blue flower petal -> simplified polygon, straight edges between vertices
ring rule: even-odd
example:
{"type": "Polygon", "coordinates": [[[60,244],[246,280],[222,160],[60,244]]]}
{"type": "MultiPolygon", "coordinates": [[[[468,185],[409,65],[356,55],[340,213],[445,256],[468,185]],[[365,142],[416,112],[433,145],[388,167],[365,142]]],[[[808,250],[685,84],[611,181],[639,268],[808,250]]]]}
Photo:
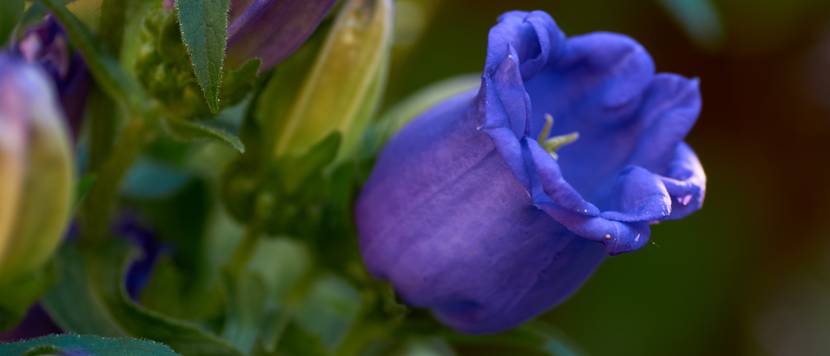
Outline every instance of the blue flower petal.
{"type": "Polygon", "coordinates": [[[460,331],[472,333],[497,332],[519,324],[564,301],[587,279],[606,256],[637,250],[648,244],[652,222],[683,217],[700,208],[705,191],[705,176],[695,154],[682,142],[700,111],[700,98],[696,81],[669,74],[655,74],[653,61],[640,44],[625,36],[600,32],[566,39],[553,20],[543,12],[510,12],[499,18],[499,22],[491,31],[480,91],[451,98],[416,118],[387,144],[357,202],[356,217],[362,255],[371,274],[391,282],[403,300],[414,306],[430,308],[441,321],[460,331]],[[558,161],[536,141],[547,113],[554,116],[553,136],[578,131],[580,139],[558,150],[558,161]]]}

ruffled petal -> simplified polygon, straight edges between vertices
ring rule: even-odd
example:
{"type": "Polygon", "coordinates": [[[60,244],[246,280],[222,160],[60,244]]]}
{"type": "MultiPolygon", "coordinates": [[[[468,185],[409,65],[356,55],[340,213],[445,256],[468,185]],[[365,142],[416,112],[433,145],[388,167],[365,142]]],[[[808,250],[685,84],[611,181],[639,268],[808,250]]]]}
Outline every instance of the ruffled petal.
{"type": "Polygon", "coordinates": [[[675,148],[685,137],[691,129],[699,116],[702,104],[698,80],[685,78],[676,74],[662,73],[656,76],[650,86],[638,115],[645,129],[639,136],[639,140],[630,160],[630,164],[641,166],[658,173],[663,174],[669,162],[675,154],[675,148]]]}
{"type": "MultiPolygon", "coordinates": [[[[655,75],[653,60],[637,42],[625,36],[606,33],[596,33],[567,39],[548,35],[546,40],[539,34],[561,33],[551,18],[514,11],[505,15],[491,32],[486,66],[478,99],[480,126],[492,139],[496,149],[531,196],[533,203],[572,232],[589,240],[602,242],[610,255],[636,250],[647,243],[650,232],[649,223],[671,217],[672,197],[661,175],[630,163],[633,155],[640,148],[644,132],[662,134],[658,124],[663,117],[679,114],[695,116],[693,94],[697,86],[684,84],[679,76],[655,75]],[[560,150],[560,161],[553,159],[533,137],[541,130],[543,116],[548,113],[555,115],[554,135],[577,131],[581,140],[560,150]],[[564,44],[552,51],[551,37],[564,44]]],[[[676,141],[683,136],[674,135],[665,142],[676,141]]],[[[671,150],[660,146],[661,151],[671,150]]]]}
{"type": "Polygon", "coordinates": [[[558,222],[580,237],[603,243],[609,255],[615,255],[640,249],[647,243],[650,235],[650,229],[647,222],[624,222],[607,219],[600,216],[588,216],[551,204],[538,206],[558,222]]]}
{"type": "Polygon", "coordinates": [[[641,167],[635,166],[630,166],[621,172],[609,195],[609,199],[613,201],[613,210],[602,212],[602,217],[613,220],[627,222],[649,222],[662,220],[671,214],[671,199],[661,177],[641,167]]]}
{"type": "Polygon", "coordinates": [[[645,93],[654,76],[654,64],[647,52],[635,41],[625,36],[606,33],[593,33],[567,39],[563,57],[525,83],[533,104],[533,113],[530,125],[530,136],[535,137],[542,129],[545,114],[551,114],[554,118],[553,135],[579,132],[579,140],[562,148],[559,161],[564,176],[585,198],[603,208],[602,203],[597,201],[602,187],[613,182],[620,170],[626,166],[631,153],[638,142],[641,129],[636,114],[645,93]]]}
{"type": "Polygon", "coordinates": [[[706,177],[702,166],[698,158],[692,149],[686,143],[680,143],[675,150],[675,154],[669,166],[666,176],[662,177],[663,182],[671,197],[672,205],[672,211],[668,219],[674,220],[685,217],[701,208],[705,197],[706,177]]]}
{"type": "Polygon", "coordinates": [[[550,16],[543,12],[526,12],[512,11],[501,16],[498,23],[490,32],[488,39],[488,52],[481,86],[477,101],[479,128],[488,134],[494,142],[496,148],[519,181],[530,191],[530,178],[527,174],[520,142],[520,138],[528,134],[528,121],[532,112],[530,97],[525,89],[525,79],[532,76],[560,54],[564,41],[564,35],[550,16]]]}
{"type": "Polygon", "coordinates": [[[536,180],[532,191],[535,204],[540,205],[550,202],[579,214],[597,216],[600,212],[598,208],[583,198],[563,177],[558,164],[535,140],[527,139],[525,142],[527,151],[529,155],[527,162],[531,164],[527,169],[538,174],[533,176],[536,180]]]}
{"type": "Polygon", "coordinates": [[[532,76],[542,69],[549,63],[559,56],[563,48],[565,36],[553,20],[547,13],[539,11],[528,12],[518,11],[511,11],[500,16],[497,25],[492,28],[488,37],[488,49],[485,64],[485,74],[490,73],[496,68],[500,66],[503,60],[511,54],[511,49],[517,56],[516,61],[521,64],[521,76],[526,79],[532,76]]]}

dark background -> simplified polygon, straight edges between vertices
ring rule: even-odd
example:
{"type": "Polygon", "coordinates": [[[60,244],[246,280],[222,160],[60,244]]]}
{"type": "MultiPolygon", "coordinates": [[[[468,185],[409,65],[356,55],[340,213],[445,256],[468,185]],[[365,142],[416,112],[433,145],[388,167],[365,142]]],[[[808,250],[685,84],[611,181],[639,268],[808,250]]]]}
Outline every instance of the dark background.
{"type": "Polygon", "coordinates": [[[487,33],[500,13],[513,9],[548,11],[568,35],[599,31],[621,32],[637,39],[652,53],[658,69],[701,78],[704,109],[688,140],[700,156],[708,177],[708,191],[703,210],[684,220],[664,223],[653,229],[653,243],[639,252],[610,258],[572,299],[543,317],[558,328],[575,349],[594,355],[673,355],[736,354],[805,355],[830,353],[830,136],[830,0],[772,0],[666,1],[572,0],[550,1],[413,0],[399,2],[399,32],[386,100],[389,105],[433,81],[461,74],[480,72],[483,65],[487,33]],[[703,34],[677,20],[689,16],[691,25],[703,27],[703,34]],[[714,10],[714,15],[705,15],[707,2],[714,10]],[[685,3],[684,9],[667,5],[685,3]]]}

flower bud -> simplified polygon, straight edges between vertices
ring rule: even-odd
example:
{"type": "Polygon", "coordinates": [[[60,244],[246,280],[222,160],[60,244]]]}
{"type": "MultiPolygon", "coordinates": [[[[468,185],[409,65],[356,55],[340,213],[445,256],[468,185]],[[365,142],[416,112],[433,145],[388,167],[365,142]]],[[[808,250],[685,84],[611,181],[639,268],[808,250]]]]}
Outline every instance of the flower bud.
{"type": "Polygon", "coordinates": [[[230,19],[228,30],[228,62],[231,67],[236,67],[254,58],[259,58],[262,62],[262,70],[266,70],[274,66],[297,50],[315,30],[334,3],[334,0],[231,0],[230,19]]]}
{"type": "Polygon", "coordinates": [[[53,87],[41,69],[18,58],[7,55],[0,55],[0,286],[34,272],[48,259],[59,243],[69,215],[73,182],[73,164],[69,139],[62,114],[53,87]]]}
{"type": "Polygon", "coordinates": [[[393,24],[393,6],[390,0],[353,0],[345,3],[316,60],[305,79],[285,119],[278,124],[275,152],[277,156],[302,155],[334,131],[340,131],[343,137],[339,157],[348,156],[360,141],[382,91],[385,71],[389,55],[389,46],[393,24]]]}
{"type": "Polygon", "coordinates": [[[92,81],[86,64],[79,53],[71,53],[66,33],[58,22],[52,17],[48,17],[37,26],[29,30],[16,46],[17,52],[29,62],[37,64],[48,73],[57,90],[58,96],[73,137],[77,137],[81,126],[87,96],[91,89],[92,81]]]}

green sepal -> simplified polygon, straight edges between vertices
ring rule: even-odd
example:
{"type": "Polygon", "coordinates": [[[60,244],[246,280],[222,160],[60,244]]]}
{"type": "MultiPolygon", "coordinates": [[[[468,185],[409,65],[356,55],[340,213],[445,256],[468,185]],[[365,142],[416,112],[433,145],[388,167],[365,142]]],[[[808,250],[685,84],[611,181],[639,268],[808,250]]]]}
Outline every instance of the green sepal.
{"type": "Polygon", "coordinates": [[[245,146],[238,136],[224,129],[199,122],[193,122],[174,119],[165,120],[168,131],[172,137],[182,140],[190,141],[213,140],[227,145],[241,154],[245,152],[245,146]]]}

